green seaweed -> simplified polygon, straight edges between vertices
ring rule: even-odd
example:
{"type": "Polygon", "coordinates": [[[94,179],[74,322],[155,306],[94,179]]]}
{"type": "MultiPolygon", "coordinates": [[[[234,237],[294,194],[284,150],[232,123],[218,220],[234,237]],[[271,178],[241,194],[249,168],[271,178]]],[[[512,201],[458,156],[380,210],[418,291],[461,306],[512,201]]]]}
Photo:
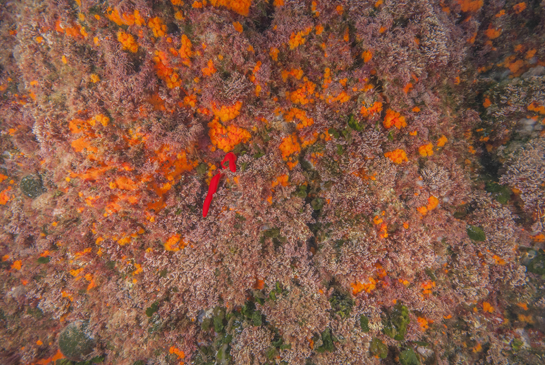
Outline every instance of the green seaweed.
{"type": "Polygon", "coordinates": [[[145,312],[148,317],[152,317],[153,314],[157,312],[159,307],[158,308],[159,304],[158,302],[154,302],[151,306],[147,308],[145,312]]]}
{"type": "Polygon", "coordinates": [[[413,350],[409,348],[401,352],[399,356],[399,360],[402,365],[420,365],[420,362],[416,354],[413,350]]]}
{"type": "Polygon", "coordinates": [[[321,334],[322,345],[315,349],[318,353],[329,352],[334,352],[335,348],[333,342],[333,337],[330,329],[326,328],[321,334]]]}
{"type": "Polygon", "coordinates": [[[479,227],[471,225],[468,225],[467,229],[467,233],[470,239],[475,240],[473,241],[481,242],[486,240],[486,237],[484,231],[479,227]]]}
{"type": "Polygon", "coordinates": [[[371,355],[374,356],[378,356],[378,357],[383,359],[387,357],[388,353],[388,347],[379,339],[375,337],[371,342],[370,345],[369,350],[371,355]]]}
{"type": "Polygon", "coordinates": [[[342,318],[347,318],[351,311],[354,304],[353,300],[349,294],[344,294],[336,291],[329,300],[331,305],[332,311],[334,313],[342,318]]]}
{"type": "Polygon", "coordinates": [[[398,303],[391,311],[387,317],[383,321],[384,326],[383,333],[392,338],[399,341],[403,340],[407,331],[407,327],[410,322],[408,308],[400,303],[398,303]]]}
{"type": "Polygon", "coordinates": [[[365,315],[361,315],[360,318],[360,326],[363,332],[367,333],[370,331],[369,324],[369,320],[365,315]]]}
{"type": "Polygon", "coordinates": [[[82,321],[75,321],[66,326],[59,336],[59,347],[61,352],[67,359],[75,361],[81,361],[92,352],[95,346],[95,342],[87,332],[87,323],[82,321]]]}

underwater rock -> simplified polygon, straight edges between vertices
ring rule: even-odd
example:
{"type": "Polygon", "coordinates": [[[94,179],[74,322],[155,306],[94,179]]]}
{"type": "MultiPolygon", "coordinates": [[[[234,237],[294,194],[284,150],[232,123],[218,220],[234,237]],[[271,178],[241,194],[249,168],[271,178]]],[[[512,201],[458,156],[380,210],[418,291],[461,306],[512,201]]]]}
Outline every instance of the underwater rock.
{"type": "Polygon", "coordinates": [[[23,178],[20,183],[20,188],[24,195],[30,198],[34,199],[41,195],[45,190],[42,183],[40,176],[31,174],[24,177],[23,178]]]}
{"type": "Polygon", "coordinates": [[[61,333],[59,339],[59,347],[63,355],[67,357],[69,360],[80,361],[92,352],[96,344],[94,339],[90,337],[87,331],[87,324],[82,321],[76,321],[69,324],[61,333]]]}

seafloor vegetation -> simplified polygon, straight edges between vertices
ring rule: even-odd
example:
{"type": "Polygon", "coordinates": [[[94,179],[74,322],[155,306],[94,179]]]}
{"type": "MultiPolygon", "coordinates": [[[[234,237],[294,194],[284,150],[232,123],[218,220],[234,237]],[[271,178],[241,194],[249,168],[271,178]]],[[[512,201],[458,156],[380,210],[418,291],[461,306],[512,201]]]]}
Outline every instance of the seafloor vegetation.
{"type": "Polygon", "coordinates": [[[327,0],[305,1],[285,0],[3,0],[0,7],[0,364],[304,364],[543,364],[545,352],[545,2],[538,0],[327,0]],[[236,156],[225,170],[220,164],[229,151],[236,156]],[[210,183],[217,192],[205,200],[210,183]],[[202,206],[210,204],[205,218],[202,206]]]}

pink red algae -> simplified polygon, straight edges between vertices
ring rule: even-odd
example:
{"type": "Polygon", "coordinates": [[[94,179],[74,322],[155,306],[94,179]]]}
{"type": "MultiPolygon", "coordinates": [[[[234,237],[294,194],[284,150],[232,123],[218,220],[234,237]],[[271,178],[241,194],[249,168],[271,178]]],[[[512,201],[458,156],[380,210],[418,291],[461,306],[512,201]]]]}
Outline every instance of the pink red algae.
{"type": "Polygon", "coordinates": [[[490,363],[541,364],[544,353],[545,270],[545,13],[538,1],[426,0],[307,0],[158,0],[152,1],[24,0],[0,2],[0,327],[0,364],[245,364],[490,363]],[[85,328],[69,342],[66,336],[73,328],[85,328]]]}

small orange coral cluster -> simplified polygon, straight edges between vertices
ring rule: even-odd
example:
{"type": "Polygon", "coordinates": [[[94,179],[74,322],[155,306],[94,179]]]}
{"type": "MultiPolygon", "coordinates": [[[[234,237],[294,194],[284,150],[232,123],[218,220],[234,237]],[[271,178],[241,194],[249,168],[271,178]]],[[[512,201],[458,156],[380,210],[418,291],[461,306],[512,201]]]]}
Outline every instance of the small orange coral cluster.
{"type": "Polygon", "coordinates": [[[388,129],[394,126],[398,129],[401,129],[407,126],[405,119],[406,118],[402,116],[401,117],[399,112],[396,112],[391,109],[387,109],[385,118],[383,122],[384,128],[388,129]]]}
{"type": "Polygon", "coordinates": [[[278,60],[278,56],[279,50],[277,48],[273,47],[272,47],[269,52],[269,54],[274,61],[276,61],[278,60]]]}
{"type": "Polygon", "coordinates": [[[212,60],[209,60],[206,67],[202,69],[203,76],[209,76],[213,74],[217,71],[212,60]]]}
{"type": "Polygon", "coordinates": [[[209,136],[212,142],[217,148],[221,149],[225,152],[229,152],[238,144],[247,142],[251,138],[251,134],[246,130],[233,125],[228,126],[227,128],[220,124],[217,116],[208,124],[209,130],[209,136]]]}
{"type": "Polygon", "coordinates": [[[300,88],[294,91],[289,94],[289,98],[293,103],[298,104],[305,105],[314,101],[314,100],[309,98],[314,94],[316,85],[310,81],[306,81],[304,85],[300,88]]]}
{"type": "Polygon", "coordinates": [[[242,101],[237,101],[236,103],[230,106],[224,106],[218,107],[216,103],[212,102],[212,110],[215,116],[219,118],[224,123],[234,119],[239,115],[242,107],[242,101]]]}
{"type": "Polygon", "coordinates": [[[181,38],[181,46],[179,50],[179,55],[182,59],[182,63],[189,67],[191,64],[190,59],[193,55],[192,46],[192,44],[188,37],[184,34],[181,38]]]}
{"type": "Polygon", "coordinates": [[[181,79],[178,74],[174,70],[173,68],[167,66],[168,63],[167,56],[164,52],[160,51],[155,51],[155,55],[153,58],[155,65],[155,69],[158,77],[164,81],[169,89],[181,86],[181,79]]]}
{"type": "Polygon", "coordinates": [[[374,278],[370,277],[368,279],[369,283],[361,283],[357,281],[355,283],[351,283],[352,290],[352,294],[355,295],[363,291],[369,293],[376,288],[377,281],[374,278]]]}
{"type": "Polygon", "coordinates": [[[383,155],[388,158],[393,162],[397,164],[401,164],[404,161],[408,161],[405,151],[401,149],[396,149],[396,150],[388,152],[387,152],[383,155]]]}
{"type": "Polygon", "coordinates": [[[123,45],[123,49],[125,50],[129,50],[130,52],[134,53],[138,52],[138,45],[132,35],[127,33],[123,31],[119,31],[117,35],[117,38],[119,42],[123,45]]]}
{"type": "Polygon", "coordinates": [[[297,165],[298,161],[294,160],[293,155],[298,155],[301,151],[301,147],[297,140],[296,133],[283,139],[279,147],[284,161],[288,161],[288,166],[290,169],[297,165]]]}
{"type": "Polygon", "coordinates": [[[308,118],[306,112],[306,111],[296,108],[292,108],[287,112],[289,113],[284,114],[284,119],[289,122],[293,122],[295,118],[296,119],[297,119],[301,122],[297,124],[297,129],[299,130],[309,126],[313,125],[314,121],[312,118],[308,118]]]}
{"type": "Polygon", "coordinates": [[[350,100],[350,97],[346,91],[341,91],[336,97],[330,96],[327,97],[326,102],[329,103],[337,102],[344,103],[350,100]]]}
{"type": "Polygon", "coordinates": [[[281,74],[283,81],[287,81],[288,77],[291,76],[299,80],[301,79],[303,75],[303,71],[300,69],[291,69],[291,71],[283,70],[281,74]]]}
{"type": "Polygon", "coordinates": [[[432,156],[434,154],[433,149],[433,145],[430,141],[430,143],[420,146],[418,150],[420,155],[424,157],[428,156],[432,156]]]}
{"type": "Polygon", "coordinates": [[[215,7],[225,7],[235,12],[240,15],[247,16],[252,2],[251,0],[210,0],[210,4],[215,7]]]}
{"type": "Polygon", "coordinates": [[[163,23],[162,19],[158,17],[154,17],[148,21],[148,26],[153,32],[154,36],[158,38],[161,37],[165,36],[165,35],[167,31],[167,26],[163,23]]]}
{"type": "Polygon", "coordinates": [[[533,111],[540,114],[545,114],[545,107],[534,101],[527,107],[528,110],[533,111]]]}
{"type": "Polygon", "coordinates": [[[289,46],[292,50],[305,43],[307,41],[304,37],[308,35],[312,30],[312,26],[308,26],[305,30],[297,32],[297,33],[293,32],[291,33],[289,43],[288,41],[289,46]]]}
{"type": "Polygon", "coordinates": [[[381,112],[383,108],[382,102],[375,101],[373,105],[368,108],[366,106],[362,106],[360,110],[360,113],[365,117],[367,117],[381,112]]]}
{"type": "Polygon", "coordinates": [[[272,188],[276,187],[278,185],[284,186],[284,187],[288,185],[289,175],[285,174],[284,174],[275,178],[275,179],[272,184],[272,188]]]}
{"type": "Polygon", "coordinates": [[[439,202],[439,200],[435,197],[434,196],[430,196],[428,199],[428,203],[427,205],[422,207],[418,207],[417,209],[422,215],[426,215],[428,212],[433,210],[438,206],[439,202]]]}
{"type": "Polygon", "coordinates": [[[124,13],[121,15],[118,10],[108,7],[106,13],[106,17],[110,20],[115,23],[119,26],[126,25],[128,26],[136,24],[136,25],[141,26],[145,24],[145,20],[140,14],[138,10],[134,10],[133,14],[129,13],[124,13]]]}
{"type": "Polygon", "coordinates": [[[458,4],[461,6],[461,10],[464,12],[475,12],[479,10],[483,5],[483,0],[457,0],[458,4]]]}
{"type": "Polygon", "coordinates": [[[180,234],[176,234],[167,239],[164,245],[165,250],[174,252],[178,251],[182,249],[188,245],[188,243],[182,239],[180,234]]]}

